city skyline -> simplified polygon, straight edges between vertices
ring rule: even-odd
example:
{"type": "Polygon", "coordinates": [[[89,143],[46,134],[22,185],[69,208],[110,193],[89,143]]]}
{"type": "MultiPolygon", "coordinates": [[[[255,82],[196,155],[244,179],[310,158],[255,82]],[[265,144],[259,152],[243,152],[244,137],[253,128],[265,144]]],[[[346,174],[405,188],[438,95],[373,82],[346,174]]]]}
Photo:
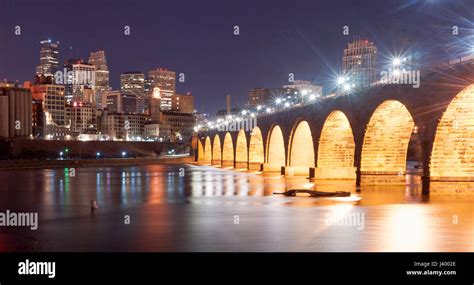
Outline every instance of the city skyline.
{"type": "Polygon", "coordinates": [[[59,14],[60,5],[53,2],[35,6],[27,6],[25,1],[4,2],[3,7],[9,13],[2,19],[9,25],[2,25],[1,37],[5,43],[5,53],[15,56],[3,56],[0,66],[0,77],[13,81],[31,80],[38,62],[39,42],[49,37],[60,42],[60,66],[68,57],[82,57],[85,61],[91,52],[101,50],[106,51],[110,74],[110,81],[113,89],[119,89],[120,73],[136,70],[146,73],[161,66],[185,75],[185,82],[177,83],[177,92],[182,93],[189,91],[196,95],[196,109],[200,112],[214,113],[225,106],[227,93],[232,95],[232,105],[243,105],[247,100],[249,90],[258,87],[279,87],[288,83],[288,73],[294,73],[297,80],[308,80],[323,87],[327,94],[331,77],[340,70],[343,50],[356,36],[367,38],[375,44],[380,52],[379,63],[383,63],[383,55],[404,51],[416,51],[425,64],[450,58],[459,52],[449,36],[437,36],[451,34],[452,25],[459,25],[459,42],[472,35],[466,1],[389,1],[382,3],[354,3],[346,1],[336,6],[327,1],[315,3],[299,0],[298,5],[288,6],[284,3],[275,3],[274,9],[266,10],[264,3],[239,3],[230,8],[214,1],[180,4],[165,1],[130,3],[143,11],[141,15],[130,15],[128,5],[106,2],[94,3],[98,8],[86,15],[73,11],[84,11],[92,2],[71,3],[68,9],[72,12],[59,14]],[[55,15],[55,20],[42,19],[42,26],[35,25],[44,10],[55,15]],[[99,26],[93,22],[106,10],[109,19],[99,26]],[[432,36],[424,42],[415,41],[422,34],[432,36]],[[124,36],[124,26],[130,26],[130,36],[124,36]],[[15,35],[14,30],[16,26],[21,26],[21,35],[15,35]],[[349,28],[349,35],[343,35],[343,28],[346,24],[349,28]],[[309,17],[312,11],[318,11],[319,17],[309,17]],[[218,6],[213,11],[205,10],[210,5],[218,6]],[[351,14],[351,9],[358,9],[357,17],[351,14]],[[268,21],[272,19],[286,19],[283,21],[268,21]],[[163,10],[170,11],[166,14],[157,11],[163,10]],[[238,35],[233,34],[238,25],[238,35]]]}

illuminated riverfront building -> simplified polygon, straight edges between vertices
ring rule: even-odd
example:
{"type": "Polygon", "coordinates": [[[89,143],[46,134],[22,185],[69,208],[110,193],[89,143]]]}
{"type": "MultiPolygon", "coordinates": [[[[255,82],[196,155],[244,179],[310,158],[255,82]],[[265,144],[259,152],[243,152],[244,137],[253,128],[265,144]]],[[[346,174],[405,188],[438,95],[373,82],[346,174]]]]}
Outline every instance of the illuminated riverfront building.
{"type": "Polygon", "coordinates": [[[41,43],[40,56],[40,65],[36,69],[36,75],[53,76],[58,69],[59,62],[58,57],[59,42],[52,42],[49,38],[48,40],[44,40],[39,43],[41,43]]]}
{"type": "Polygon", "coordinates": [[[176,85],[175,78],[176,76],[174,71],[170,71],[164,68],[160,68],[155,70],[149,71],[149,77],[152,83],[151,88],[158,87],[160,88],[161,96],[161,110],[168,111],[172,109],[172,97],[176,91],[176,85]]]}
{"type": "Polygon", "coordinates": [[[64,85],[46,84],[41,85],[35,85],[31,86],[32,97],[36,102],[41,102],[42,106],[42,110],[50,115],[53,122],[58,125],[63,125],[65,122],[65,89],[64,85]]]}
{"type": "Polygon", "coordinates": [[[193,134],[193,130],[196,122],[195,118],[193,114],[185,113],[180,113],[168,111],[163,111],[165,112],[161,112],[160,119],[160,125],[163,124],[163,129],[168,125],[170,129],[170,135],[169,140],[172,142],[190,139],[193,134]]]}
{"type": "Polygon", "coordinates": [[[377,49],[375,45],[367,40],[362,40],[358,39],[348,44],[348,47],[344,51],[342,61],[342,74],[347,77],[351,84],[354,84],[355,87],[366,87],[377,81],[377,49]]]}
{"type": "Polygon", "coordinates": [[[104,112],[102,115],[103,117],[102,123],[100,128],[103,135],[107,135],[111,140],[135,140],[139,137],[141,138],[145,132],[145,125],[147,121],[147,116],[140,114],[126,114],[113,112],[113,113],[104,112]]]}
{"type": "Polygon", "coordinates": [[[82,133],[89,133],[94,132],[97,128],[97,110],[93,103],[88,102],[84,101],[74,101],[66,107],[66,121],[70,127],[70,130],[75,132],[82,133]]]}

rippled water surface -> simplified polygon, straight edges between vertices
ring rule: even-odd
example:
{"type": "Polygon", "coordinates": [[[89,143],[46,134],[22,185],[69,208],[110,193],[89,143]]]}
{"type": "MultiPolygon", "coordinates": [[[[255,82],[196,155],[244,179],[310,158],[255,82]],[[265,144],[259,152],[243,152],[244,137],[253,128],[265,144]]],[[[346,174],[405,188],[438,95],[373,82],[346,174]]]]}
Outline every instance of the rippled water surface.
{"type": "Polygon", "coordinates": [[[39,227],[37,231],[16,227],[0,227],[0,251],[224,251],[474,251],[474,195],[433,195],[424,198],[415,182],[409,186],[384,186],[356,188],[353,181],[329,181],[313,183],[303,177],[284,178],[279,175],[242,172],[203,166],[161,164],[135,167],[76,168],[76,177],[69,177],[66,169],[0,171],[0,211],[39,212],[39,227]],[[344,203],[306,197],[282,197],[271,193],[295,188],[306,188],[327,191],[350,191],[363,197],[358,203],[344,203]],[[90,207],[91,200],[97,200],[100,208],[93,212],[90,207]],[[130,224],[125,223],[129,216],[130,224]]]}

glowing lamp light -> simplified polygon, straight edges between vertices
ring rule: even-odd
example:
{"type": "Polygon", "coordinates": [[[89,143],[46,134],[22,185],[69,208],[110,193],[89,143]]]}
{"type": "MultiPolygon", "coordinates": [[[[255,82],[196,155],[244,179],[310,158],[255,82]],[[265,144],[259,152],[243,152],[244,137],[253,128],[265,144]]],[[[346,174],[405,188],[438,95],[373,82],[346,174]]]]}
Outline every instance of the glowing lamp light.
{"type": "Polygon", "coordinates": [[[128,154],[124,151],[121,153],[122,157],[124,157],[128,154]]]}
{"type": "Polygon", "coordinates": [[[316,95],[315,94],[311,94],[309,98],[310,101],[311,99],[311,101],[316,99],[316,95]]]}
{"type": "Polygon", "coordinates": [[[262,108],[262,106],[258,105],[257,108],[257,110],[261,110],[262,108]]]}
{"type": "Polygon", "coordinates": [[[342,76],[341,76],[337,78],[337,84],[340,85],[344,84],[346,80],[346,78],[342,76]]]}
{"type": "Polygon", "coordinates": [[[397,57],[393,59],[392,64],[394,66],[399,66],[401,63],[401,59],[398,57],[397,57]]]}
{"type": "Polygon", "coordinates": [[[308,90],[302,90],[301,94],[303,95],[307,95],[308,94],[308,90]]]}
{"type": "Polygon", "coordinates": [[[267,108],[266,111],[267,113],[271,113],[272,109],[271,111],[271,108],[267,108]]]}
{"type": "Polygon", "coordinates": [[[291,106],[290,105],[289,102],[285,102],[284,106],[287,107],[291,106]]]}
{"type": "Polygon", "coordinates": [[[244,115],[248,114],[247,113],[247,111],[246,110],[242,110],[241,114],[244,115]]]}
{"type": "Polygon", "coordinates": [[[281,104],[282,100],[281,98],[277,98],[275,102],[277,103],[275,104],[281,104]]]}
{"type": "Polygon", "coordinates": [[[351,87],[351,85],[349,84],[344,84],[343,86],[343,90],[346,91],[350,91],[351,87]]]}

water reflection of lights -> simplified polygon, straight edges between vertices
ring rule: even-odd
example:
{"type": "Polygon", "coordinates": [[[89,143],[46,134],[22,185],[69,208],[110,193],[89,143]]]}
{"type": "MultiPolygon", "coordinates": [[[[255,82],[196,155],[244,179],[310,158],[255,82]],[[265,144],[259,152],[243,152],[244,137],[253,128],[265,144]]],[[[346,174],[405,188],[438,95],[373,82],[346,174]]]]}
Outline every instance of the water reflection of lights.
{"type": "Polygon", "coordinates": [[[385,251],[425,251],[431,247],[429,235],[435,234],[432,230],[430,231],[426,209],[424,209],[418,205],[397,205],[392,207],[388,214],[387,212],[388,220],[384,222],[387,228],[385,236],[381,240],[381,245],[385,251]]]}

